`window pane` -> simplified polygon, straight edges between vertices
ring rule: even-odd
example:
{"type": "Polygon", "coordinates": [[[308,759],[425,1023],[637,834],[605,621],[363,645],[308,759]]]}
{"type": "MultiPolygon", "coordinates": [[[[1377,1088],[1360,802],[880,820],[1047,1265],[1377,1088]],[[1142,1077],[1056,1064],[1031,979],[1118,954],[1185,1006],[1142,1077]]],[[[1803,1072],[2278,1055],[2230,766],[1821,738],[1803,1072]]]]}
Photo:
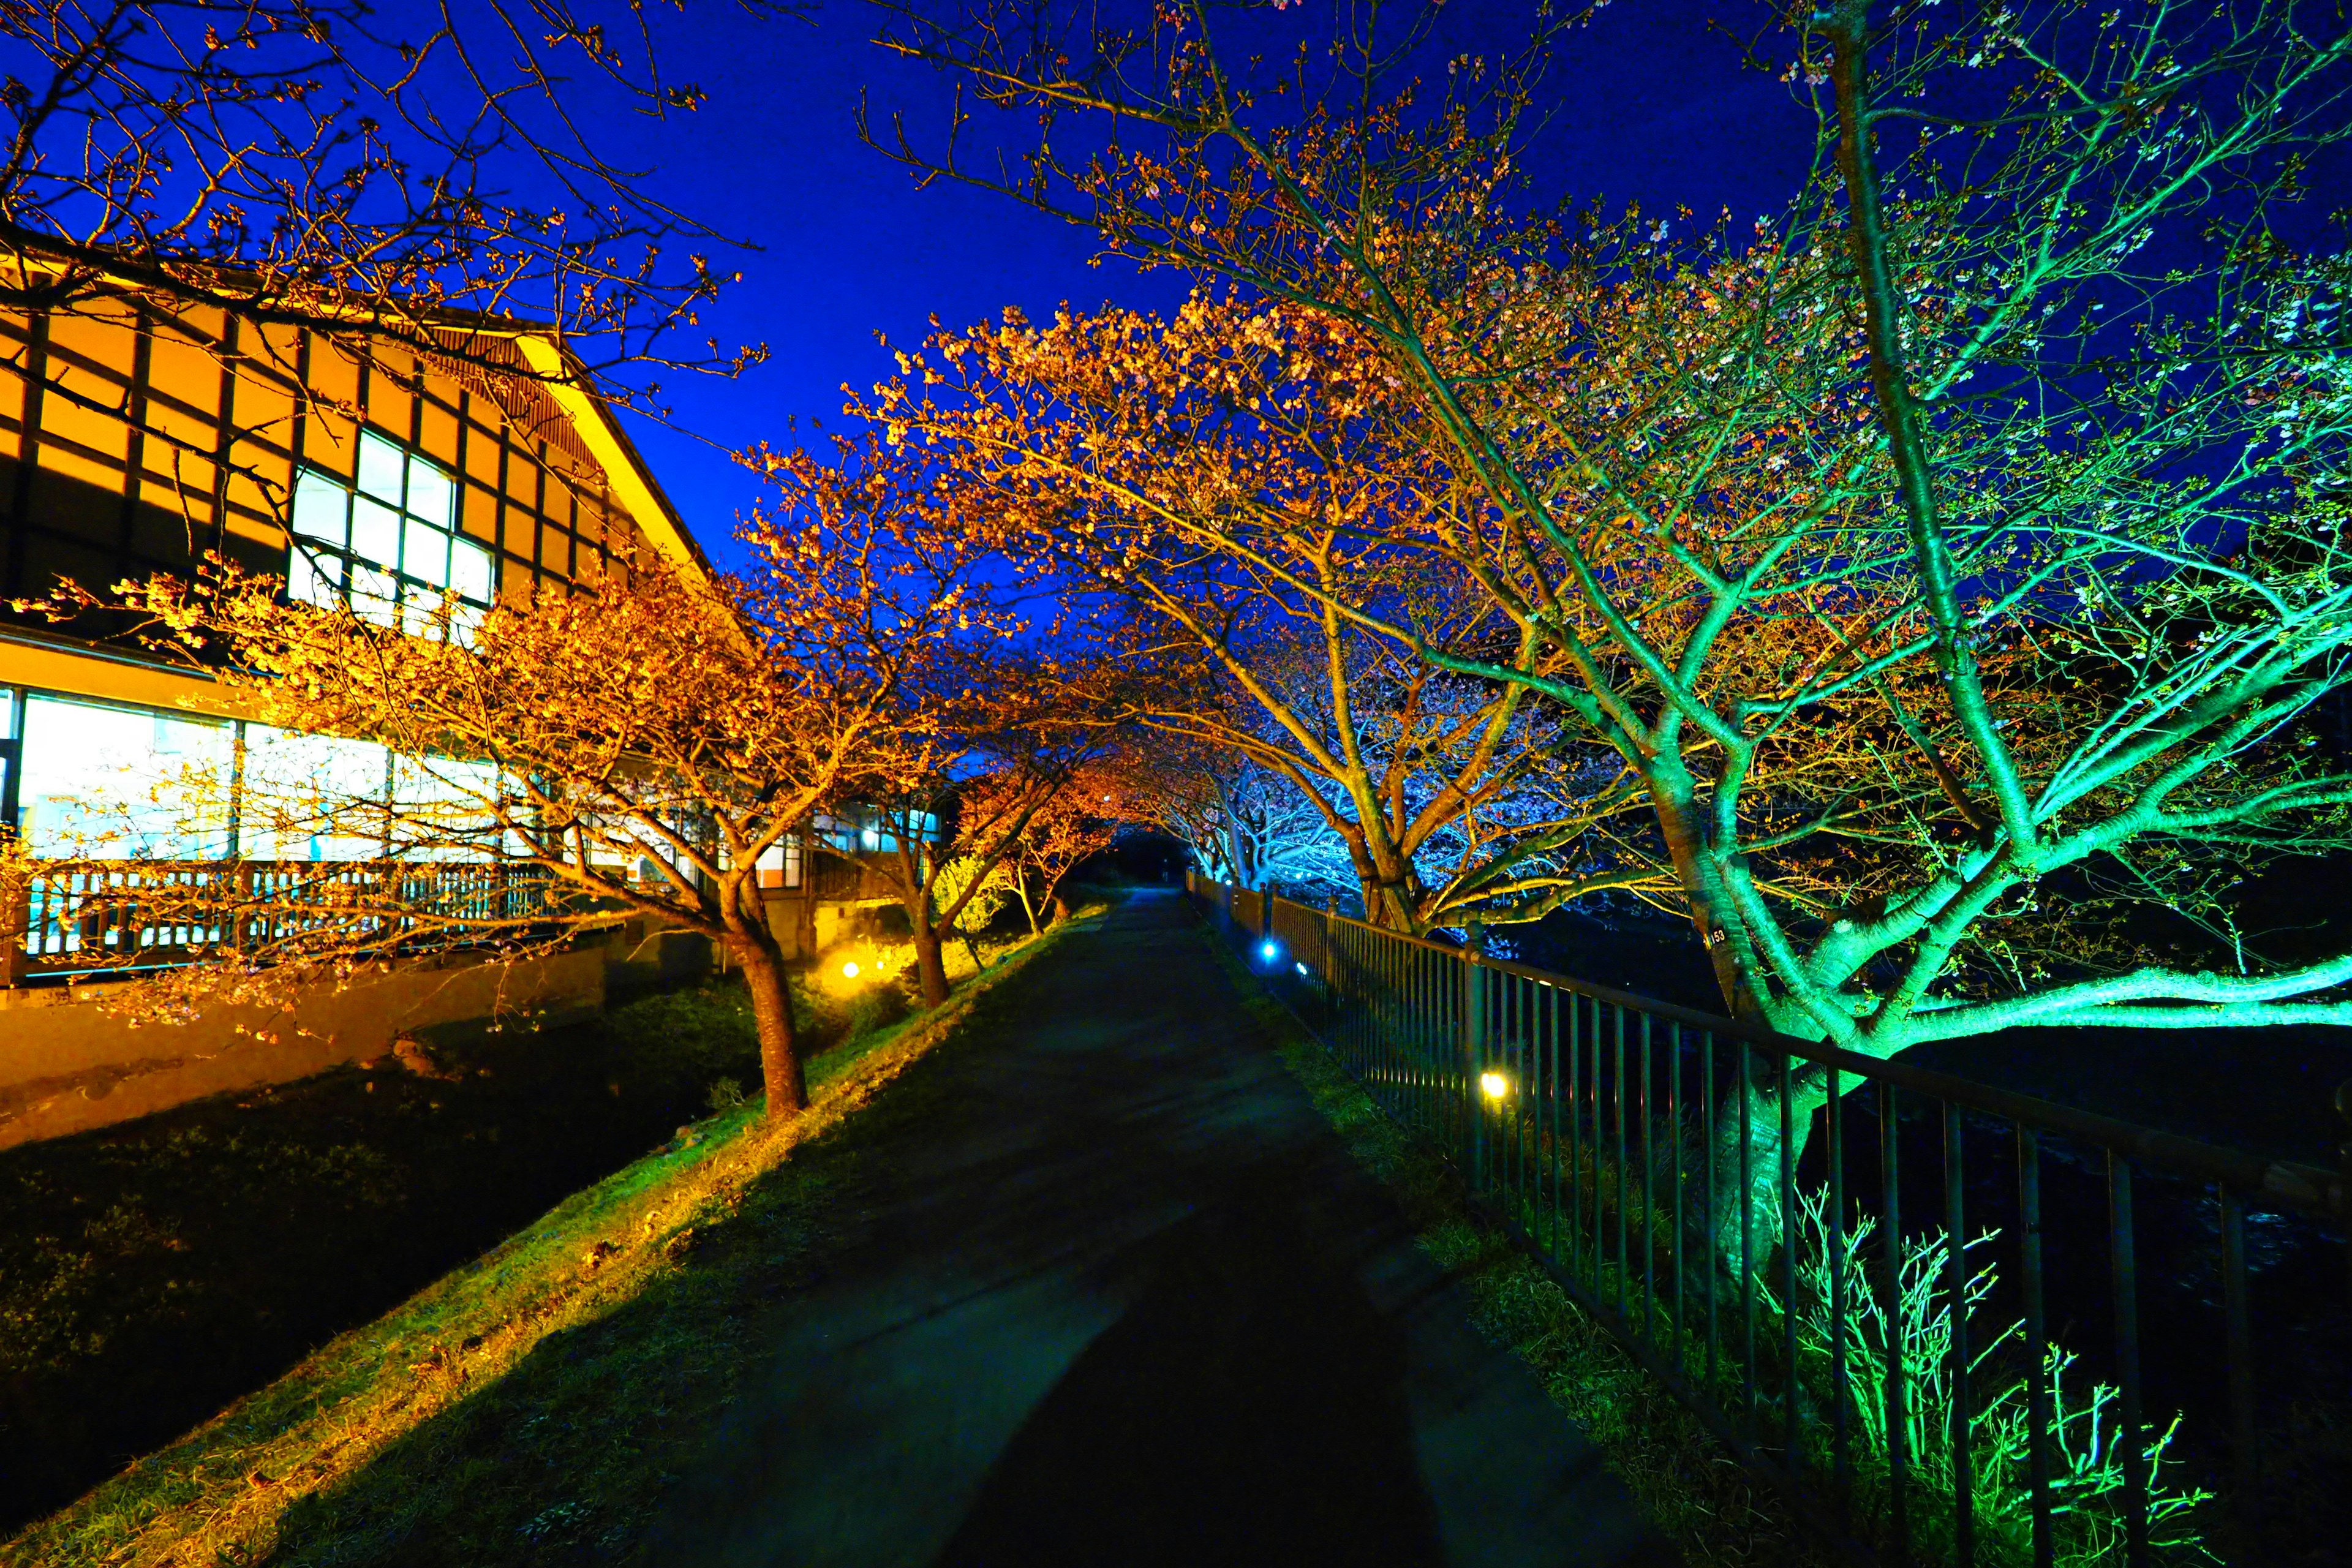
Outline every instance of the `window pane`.
{"type": "Polygon", "coordinates": [[[211,858],[225,854],[235,734],[227,724],[200,722],[157,710],[120,709],[35,696],[27,701],[19,803],[24,840],[36,854],[107,858],[211,858]]]}
{"type": "Polygon", "coordinates": [[[370,563],[389,567],[396,564],[399,557],[400,521],[395,511],[362,497],[353,502],[352,549],[353,553],[370,563]]]}
{"type": "Polygon", "coordinates": [[[288,594],[292,602],[331,606],[339,601],[341,562],[331,555],[316,555],[307,547],[297,545],[289,552],[288,594]]]}
{"type": "Polygon", "coordinates": [[[408,489],[405,509],[411,515],[422,518],[446,529],[450,525],[454,498],[452,482],[446,475],[422,458],[412,457],[408,460],[408,489]]]}
{"type": "Polygon", "coordinates": [[[299,535],[324,541],[341,549],[344,544],[349,492],[345,487],[327,475],[305,468],[298,477],[292,508],[292,531],[299,535]]]}
{"type": "Polygon", "coordinates": [[[443,590],[407,584],[403,587],[403,601],[400,623],[404,633],[415,637],[440,637],[440,609],[448,597],[443,590]]]}
{"type": "Polygon", "coordinates": [[[470,599],[488,604],[494,596],[493,560],[490,552],[485,547],[470,540],[460,537],[453,540],[450,585],[470,599]]]}
{"type": "Polygon", "coordinates": [[[351,569],[351,604],[356,614],[379,625],[391,626],[395,623],[395,584],[389,574],[354,563],[351,569]]]}
{"type": "Polygon", "coordinates": [[[437,588],[447,587],[449,578],[449,535],[416,519],[409,519],[404,526],[404,546],[401,561],[403,574],[437,588]]]}
{"type": "Polygon", "coordinates": [[[309,861],[374,858],[383,854],[387,753],[380,745],[329,736],[293,733],[257,724],[247,724],[244,788],[240,802],[240,847],[249,858],[309,861]]]}
{"type": "Polygon", "coordinates": [[[499,771],[492,764],[404,756],[394,760],[394,796],[398,807],[394,837],[395,852],[404,858],[467,859],[486,858],[497,844],[503,780],[499,771]]]}
{"type": "Polygon", "coordinates": [[[358,479],[360,489],[397,506],[402,501],[402,483],[406,457],[399,447],[373,432],[362,432],[360,446],[358,479]]]}

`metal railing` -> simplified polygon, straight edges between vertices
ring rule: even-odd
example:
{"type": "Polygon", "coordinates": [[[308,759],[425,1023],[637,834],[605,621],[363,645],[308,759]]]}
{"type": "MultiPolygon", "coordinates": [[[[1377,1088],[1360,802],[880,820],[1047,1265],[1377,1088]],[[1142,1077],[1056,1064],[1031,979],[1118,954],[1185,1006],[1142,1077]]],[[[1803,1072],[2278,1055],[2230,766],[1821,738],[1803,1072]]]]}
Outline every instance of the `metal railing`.
{"type": "Polygon", "coordinates": [[[1871,1059],[1194,877],[1190,890],[1241,934],[1265,972],[1384,1110],[1452,1157],[1473,1195],[1615,1340],[1844,1557],[1874,1563],[2158,1563],[2199,1550],[2237,1564],[2297,1556],[2292,1501],[2274,1508],[2350,1410],[2346,1173],[2260,1158],[1896,1063],[1871,1059]]]}

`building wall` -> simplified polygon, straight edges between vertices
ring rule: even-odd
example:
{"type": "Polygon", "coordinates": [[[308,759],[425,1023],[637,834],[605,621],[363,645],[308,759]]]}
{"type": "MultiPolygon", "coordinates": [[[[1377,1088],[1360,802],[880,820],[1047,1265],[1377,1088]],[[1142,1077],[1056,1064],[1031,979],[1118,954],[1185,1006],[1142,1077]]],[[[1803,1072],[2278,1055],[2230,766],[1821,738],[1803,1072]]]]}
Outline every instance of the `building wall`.
{"type": "Polygon", "coordinates": [[[213,1094],[298,1079],[344,1063],[382,1057],[403,1033],[488,1020],[504,1010],[562,1018],[582,1016],[604,1005],[608,949],[596,945],[508,968],[477,963],[406,966],[336,989],[325,985],[299,998],[286,1016],[254,1008],[222,1008],[194,1023],[131,1028],[104,1006],[108,985],[0,989],[0,1148],[122,1121],[213,1094]]]}
{"type": "Polygon", "coordinates": [[[209,549],[257,570],[284,571],[294,474],[306,464],[351,481],[362,426],[436,462],[459,480],[461,528],[497,553],[500,596],[521,603],[538,584],[595,581],[633,526],[603,468],[546,387],[521,377],[492,379],[468,367],[290,330],[257,327],[196,308],[168,315],[108,305],[61,313],[0,312],[0,594],[39,595],[65,575],[94,587],[161,571],[185,573],[209,549]]]}
{"type": "MultiPolygon", "coordinates": [[[[605,579],[627,550],[649,543],[686,565],[699,560],[617,427],[582,389],[531,379],[562,368],[551,345],[522,339],[485,349],[519,367],[514,376],[351,340],[240,321],[208,310],[101,304],[66,312],[0,312],[0,827],[16,827],[29,743],[73,756],[89,743],[59,718],[47,741],[16,729],[43,697],[98,700],[177,733],[213,719],[226,735],[244,722],[207,681],[145,661],[102,616],[63,626],[8,611],[6,599],[47,595],[66,577],[95,589],[163,572],[188,575],[209,551],[273,576],[288,573],[296,480],[307,468],[354,485],[365,430],[427,460],[455,481],[455,528],[492,552],[497,599],[511,605],[605,579]]],[[[603,1005],[608,973],[662,980],[692,963],[691,945],[657,935],[633,954],[595,947],[507,972],[464,964],[409,968],[303,999],[289,1027],[229,1009],[186,1026],[131,1029],[96,1001],[103,986],[0,988],[0,1146],[115,1122],[210,1094],[292,1079],[383,1052],[399,1032],[483,1020],[506,1003],[562,1012],[603,1005]]],[[[152,854],[277,853],[224,837],[218,844],[149,847],[152,854]]],[[[121,729],[118,715],[92,717],[88,727],[121,729]]]]}

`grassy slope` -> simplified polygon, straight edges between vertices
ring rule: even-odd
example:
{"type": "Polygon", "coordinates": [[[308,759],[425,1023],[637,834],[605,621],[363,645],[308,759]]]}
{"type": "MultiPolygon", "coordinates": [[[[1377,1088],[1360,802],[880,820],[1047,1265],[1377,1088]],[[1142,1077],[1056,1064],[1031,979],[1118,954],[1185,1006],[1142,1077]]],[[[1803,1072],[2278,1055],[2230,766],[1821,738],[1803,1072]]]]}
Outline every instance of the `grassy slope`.
{"type": "Polygon", "coordinates": [[[120,1467],[122,1456],[156,1447],[278,1375],[343,1330],[379,1315],[442,1273],[492,1246],[568,1194],[626,1164],[709,1109],[711,1092],[757,1083],[757,1044],[740,988],[719,984],[637,999],[588,1023],[545,1030],[509,1029],[442,1054],[446,1077],[345,1068],[290,1084],[215,1097],[111,1128],[0,1152],[0,1535],[67,1502],[120,1467]]]}
{"type": "Polygon", "coordinates": [[[1453,1167],[1381,1111],[1328,1049],[1218,942],[1216,950],[1251,1007],[1286,1042],[1280,1055],[1361,1164],[1393,1192],[1425,1251],[1468,1287],[1481,1331],[1512,1350],[1536,1372],[1551,1398],[1593,1439],[1642,1509],[1692,1564],[1720,1568],[1813,1568],[1822,1562],[1768,1490],[1750,1479],[1685,1410],[1617,1348],[1613,1341],[1504,1235],[1472,1215],[1453,1167]]]}
{"type": "Polygon", "coordinates": [[[681,1140],[575,1194],[522,1232],[378,1320],[335,1340],[269,1386],[0,1547],[0,1560],[44,1565],[363,1562],[479,1563],[569,1561],[593,1542],[602,1558],[624,1557],[646,1501],[666,1484],[662,1456],[722,1405],[755,1349],[746,1321],[758,1302],[790,1284],[824,1241],[824,1196],[854,1152],[824,1139],[952,1029],[994,983],[1054,940],[1048,936],[958,995],[946,1008],[817,1059],[813,1109],[779,1128],[761,1124],[748,1106],[709,1119],[681,1140]]]}

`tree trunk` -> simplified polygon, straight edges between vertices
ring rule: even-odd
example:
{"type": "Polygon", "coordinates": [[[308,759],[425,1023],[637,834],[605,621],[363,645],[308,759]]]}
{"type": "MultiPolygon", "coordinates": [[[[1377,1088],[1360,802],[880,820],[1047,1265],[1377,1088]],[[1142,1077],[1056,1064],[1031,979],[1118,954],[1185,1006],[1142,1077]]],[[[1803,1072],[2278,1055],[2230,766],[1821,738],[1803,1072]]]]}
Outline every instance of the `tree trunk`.
{"type": "Polygon", "coordinates": [[[1742,973],[1725,919],[1726,891],[1708,859],[1705,827],[1687,777],[1655,776],[1647,781],[1653,790],[1654,807],[1692,921],[1706,947],[1726,1009],[1733,1018],[1760,1023],[1763,1014],[1747,976],[1742,973]]]}
{"type": "Polygon", "coordinates": [[[772,1120],[795,1113],[806,1106],[807,1093],[804,1069],[797,1049],[796,1027],[782,954],[751,935],[730,935],[728,940],[730,951],[741,965],[756,1023],[766,1096],[765,1115],[772,1120]]]}
{"type": "Polygon", "coordinates": [[[1223,777],[1216,777],[1215,782],[1225,823],[1225,848],[1234,887],[1246,886],[1255,870],[1248,837],[1242,826],[1235,792],[1223,777]]]}
{"type": "Polygon", "coordinates": [[[940,933],[923,910],[910,910],[913,942],[916,953],[918,973],[923,1002],[927,1008],[937,1008],[949,999],[950,988],[944,971],[940,933]]]}
{"type": "Polygon", "coordinates": [[[1745,1107],[1737,1079],[1723,1094],[1718,1109],[1712,1182],[1716,1255],[1719,1275],[1736,1279],[1740,1272],[1743,1215],[1747,1221],[1748,1272],[1759,1278],[1782,1238],[1780,1189],[1784,1163],[1792,1173],[1807,1148],[1812,1117],[1828,1100],[1824,1075],[1801,1068],[1791,1072],[1789,1111],[1790,1136],[1783,1148],[1780,1085],[1774,1080],[1759,1080],[1750,1084],[1745,1107]],[[1741,1181],[1742,1126],[1748,1128],[1747,1181],[1741,1181]]]}
{"type": "Polygon", "coordinates": [[[1016,888],[1034,938],[1041,931],[1035,904],[1029,893],[1024,879],[1016,888]]]}
{"type": "Polygon", "coordinates": [[[1071,914],[1071,910],[1066,895],[1057,890],[1053,896],[1052,904],[1052,919],[1050,923],[1057,925],[1068,920],[1071,914]]]}

